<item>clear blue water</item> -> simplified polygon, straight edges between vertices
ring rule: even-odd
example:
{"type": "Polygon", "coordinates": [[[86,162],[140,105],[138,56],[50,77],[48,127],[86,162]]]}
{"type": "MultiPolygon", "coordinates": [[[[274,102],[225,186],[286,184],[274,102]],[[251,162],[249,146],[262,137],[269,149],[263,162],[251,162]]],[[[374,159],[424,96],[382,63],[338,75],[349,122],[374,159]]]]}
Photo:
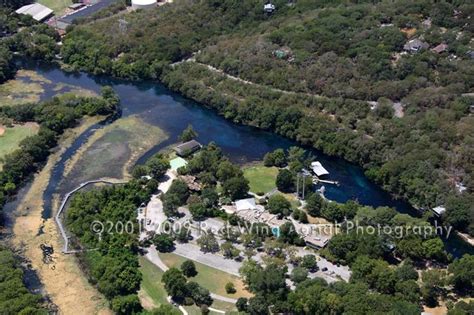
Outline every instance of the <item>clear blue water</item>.
{"type": "MultiPolygon", "coordinates": [[[[78,86],[99,92],[101,87],[105,85],[111,85],[120,97],[123,110],[123,116],[137,115],[148,123],[158,126],[169,135],[169,140],[152,149],[139,159],[139,163],[143,162],[150,156],[169,144],[176,142],[182,130],[191,123],[199,135],[198,140],[202,143],[208,143],[214,140],[234,162],[243,163],[261,160],[267,152],[280,148],[288,148],[298,143],[269,132],[246,126],[238,125],[228,121],[214,112],[197,103],[169,90],[161,84],[156,82],[130,82],[101,77],[97,77],[81,73],[67,73],[54,66],[42,65],[28,65],[24,67],[38,72],[55,84],[64,83],[78,86]]],[[[356,198],[361,204],[376,206],[390,206],[395,207],[402,212],[414,212],[408,203],[395,200],[386,192],[366,178],[361,168],[336,157],[330,157],[312,149],[312,154],[327,168],[330,174],[328,179],[338,181],[340,186],[326,184],[326,198],[341,202],[356,198]]],[[[78,139],[71,150],[66,153],[63,160],[67,159],[87,137],[83,136],[78,139]]],[[[45,99],[50,98],[52,92],[46,87],[45,99]]]]}
{"type": "MultiPolygon", "coordinates": [[[[213,141],[221,147],[226,155],[230,157],[234,162],[243,163],[262,160],[263,156],[268,152],[279,148],[288,148],[298,143],[269,132],[246,126],[238,125],[228,121],[214,112],[195,102],[171,91],[158,82],[132,82],[90,75],[83,73],[67,73],[52,65],[23,64],[24,68],[36,71],[54,83],[66,83],[99,92],[101,87],[110,84],[120,97],[124,116],[137,115],[148,123],[158,126],[169,135],[169,139],[151,150],[139,159],[138,163],[143,163],[149,157],[164,147],[176,142],[182,130],[191,123],[199,135],[198,141],[205,144],[213,141]]],[[[310,151],[324,166],[330,172],[329,179],[340,182],[340,186],[325,184],[326,190],[325,195],[328,199],[343,202],[353,199],[364,205],[376,206],[388,206],[396,208],[399,212],[419,215],[407,202],[394,199],[386,192],[366,178],[361,168],[339,158],[327,156],[316,150],[310,151]]],[[[49,217],[51,213],[50,208],[53,193],[57,192],[61,181],[64,168],[64,163],[87,139],[99,125],[95,125],[78,138],[62,157],[53,170],[53,175],[44,197],[45,203],[45,210],[44,217],[49,217]]],[[[456,256],[459,254],[460,242],[454,239],[446,242],[447,249],[456,256]]],[[[51,92],[46,85],[44,99],[51,98],[51,92]]]]}

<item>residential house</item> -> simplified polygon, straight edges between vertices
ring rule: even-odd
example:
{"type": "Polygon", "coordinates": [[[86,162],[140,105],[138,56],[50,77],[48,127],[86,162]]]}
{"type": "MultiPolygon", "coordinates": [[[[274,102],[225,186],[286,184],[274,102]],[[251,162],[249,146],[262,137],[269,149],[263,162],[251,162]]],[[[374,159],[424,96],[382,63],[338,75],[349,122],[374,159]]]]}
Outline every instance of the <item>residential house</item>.
{"type": "Polygon", "coordinates": [[[419,39],[412,39],[405,44],[403,48],[404,50],[409,52],[416,53],[424,49],[430,48],[429,47],[429,45],[419,39]]]}

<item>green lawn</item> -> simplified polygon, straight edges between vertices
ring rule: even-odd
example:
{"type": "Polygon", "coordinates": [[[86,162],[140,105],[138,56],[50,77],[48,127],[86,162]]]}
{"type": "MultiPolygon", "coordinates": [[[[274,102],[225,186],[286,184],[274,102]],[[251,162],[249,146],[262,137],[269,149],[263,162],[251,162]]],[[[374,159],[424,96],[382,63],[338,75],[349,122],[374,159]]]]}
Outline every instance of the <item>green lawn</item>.
{"type": "Polygon", "coordinates": [[[244,175],[247,180],[249,180],[250,190],[255,193],[261,192],[266,193],[276,188],[275,181],[278,174],[278,168],[274,167],[266,167],[262,165],[255,165],[244,169],[244,175]]]}
{"type": "MultiPolygon", "coordinates": [[[[166,299],[167,295],[161,280],[163,273],[160,269],[143,256],[139,256],[140,268],[143,275],[143,279],[141,285],[141,291],[144,291],[153,301],[156,306],[169,303],[166,299]]],[[[234,305],[232,304],[215,300],[211,307],[221,310],[226,311],[226,314],[237,314],[237,312],[234,305]]],[[[200,315],[201,313],[200,309],[195,305],[190,306],[184,306],[190,315],[200,315]]],[[[178,259],[174,257],[181,257],[173,254],[166,254],[168,259],[165,263],[172,261],[178,263],[178,259]]],[[[196,264],[198,271],[202,272],[203,277],[206,273],[202,270],[202,265],[196,264]]],[[[219,313],[212,312],[209,314],[217,314],[219,313]]],[[[184,261],[184,260],[179,260],[179,262],[184,261]]],[[[196,281],[197,276],[194,280],[196,281]]]]}
{"type": "Polygon", "coordinates": [[[151,297],[154,303],[158,306],[162,304],[168,304],[167,299],[166,301],[167,294],[162,284],[161,279],[163,272],[157,267],[152,263],[145,258],[141,256],[139,259],[140,263],[140,269],[143,275],[143,279],[141,285],[141,290],[145,291],[147,295],[151,297]]]}
{"type": "Polygon", "coordinates": [[[62,16],[65,11],[65,10],[68,6],[72,4],[72,0],[39,0],[35,2],[37,2],[44,5],[53,10],[55,15],[58,16],[62,16]]]}
{"type": "MultiPolygon", "coordinates": [[[[199,283],[202,286],[206,288],[211,292],[224,296],[234,298],[236,299],[240,297],[247,297],[251,296],[249,292],[245,290],[241,279],[235,276],[208,266],[195,262],[196,268],[199,274],[189,280],[199,283]],[[228,282],[233,282],[237,290],[236,294],[227,294],[225,290],[225,284],[228,282]]],[[[175,267],[179,268],[182,263],[187,259],[172,253],[160,253],[159,255],[165,264],[170,267],[175,267]]]]}
{"type": "Polygon", "coordinates": [[[19,143],[24,139],[29,136],[35,135],[38,131],[38,124],[26,124],[24,125],[18,125],[11,128],[0,127],[5,129],[4,134],[0,138],[0,159],[19,148],[19,143]]]}

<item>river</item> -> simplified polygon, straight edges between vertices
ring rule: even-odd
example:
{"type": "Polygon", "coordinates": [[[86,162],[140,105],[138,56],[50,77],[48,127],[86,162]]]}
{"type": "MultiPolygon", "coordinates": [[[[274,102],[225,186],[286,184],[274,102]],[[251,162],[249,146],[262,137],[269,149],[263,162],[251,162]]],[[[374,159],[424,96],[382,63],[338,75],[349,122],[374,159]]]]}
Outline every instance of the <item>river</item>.
{"type": "MultiPolygon", "coordinates": [[[[122,112],[123,116],[137,115],[148,123],[157,126],[166,132],[169,136],[168,140],[155,147],[141,157],[137,163],[143,163],[147,158],[170,144],[177,142],[178,137],[184,128],[191,124],[199,135],[197,140],[205,144],[213,141],[223,149],[224,153],[238,164],[262,160],[265,153],[280,148],[285,149],[298,144],[293,141],[265,131],[250,127],[238,125],[228,121],[211,110],[168,89],[163,85],[157,82],[132,82],[91,75],[83,73],[68,73],[54,65],[23,63],[22,68],[35,71],[55,84],[61,83],[68,84],[99,92],[101,87],[105,85],[111,85],[121,99],[122,112]]],[[[340,182],[340,186],[330,185],[325,185],[326,190],[325,195],[328,199],[343,202],[353,199],[364,205],[394,207],[400,212],[414,215],[418,214],[408,203],[394,199],[386,192],[366,178],[361,168],[337,157],[330,157],[316,150],[311,150],[312,154],[319,160],[330,173],[329,179],[340,182]]],[[[52,177],[44,196],[45,204],[44,217],[50,217],[52,195],[58,191],[66,162],[97,128],[101,128],[101,124],[97,124],[78,137],[73,144],[63,155],[53,170],[52,177]]],[[[448,251],[456,257],[465,252],[473,252],[473,248],[453,236],[445,242],[448,251]]],[[[52,92],[46,84],[42,99],[50,98],[52,92]]]]}

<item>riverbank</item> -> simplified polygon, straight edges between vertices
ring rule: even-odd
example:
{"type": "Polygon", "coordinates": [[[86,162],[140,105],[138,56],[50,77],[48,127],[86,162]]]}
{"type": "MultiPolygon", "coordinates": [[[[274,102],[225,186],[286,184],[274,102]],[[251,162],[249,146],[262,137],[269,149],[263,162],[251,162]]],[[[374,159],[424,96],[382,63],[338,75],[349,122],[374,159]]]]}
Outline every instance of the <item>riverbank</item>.
{"type": "MultiPolygon", "coordinates": [[[[27,69],[37,72],[54,83],[62,83],[72,85],[97,92],[105,85],[111,85],[121,99],[123,118],[130,116],[135,116],[149,125],[158,127],[167,134],[168,139],[149,150],[138,159],[137,163],[142,163],[152,155],[165,147],[174,143],[184,129],[191,124],[198,134],[198,141],[204,144],[214,141],[232,161],[241,165],[262,160],[265,154],[279,148],[285,149],[301,144],[274,133],[232,122],[217,111],[209,108],[165,87],[162,83],[155,81],[133,81],[116,79],[106,76],[96,76],[82,72],[66,73],[54,65],[41,63],[23,65],[27,69]]],[[[385,206],[396,208],[399,212],[413,215],[414,209],[407,203],[400,200],[395,200],[385,191],[367,178],[361,168],[340,158],[326,155],[320,151],[314,150],[308,147],[308,151],[327,168],[330,173],[330,179],[340,182],[341,186],[327,185],[325,195],[329,199],[342,203],[348,200],[358,200],[361,204],[374,207],[385,206]]],[[[56,182],[51,186],[64,188],[64,193],[78,186],[73,184],[69,190],[62,183],[56,182]]],[[[456,250],[453,255],[457,257],[470,250],[456,250]]],[[[458,243],[453,243],[453,247],[459,247],[458,243]]],[[[68,177],[73,177],[71,172],[68,177]]],[[[449,239],[447,243],[453,242],[449,239]]]]}
{"type": "Polygon", "coordinates": [[[40,173],[36,174],[30,188],[24,196],[18,196],[21,200],[16,212],[17,217],[13,225],[12,246],[21,249],[22,255],[31,263],[43,285],[46,292],[54,304],[58,306],[60,313],[67,314],[112,314],[108,308],[108,303],[102,295],[91,285],[80,271],[75,256],[61,254],[61,241],[59,232],[53,218],[42,219],[43,207],[43,195],[51,176],[51,172],[54,166],[66,149],[72,144],[76,137],[92,126],[98,123],[103,117],[86,118],[78,127],[66,131],[60,140],[57,151],[51,154],[46,165],[40,173]],[[54,251],[48,256],[43,250],[46,245],[54,251]],[[77,308],[80,302],[81,307],[77,308]]]}
{"type": "Polygon", "coordinates": [[[121,118],[106,126],[94,132],[66,163],[65,166],[63,176],[66,180],[67,187],[71,186],[71,182],[76,185],[89,180],[93,180],[104,177],[122,178],[126,179],[131,177],[131,170],[140,156],[149,150],[153,147],[166,140],[169,137],[158,127],[147,124],[143,120],[136,116],[128,116],[130,117],[121,118]]]}

